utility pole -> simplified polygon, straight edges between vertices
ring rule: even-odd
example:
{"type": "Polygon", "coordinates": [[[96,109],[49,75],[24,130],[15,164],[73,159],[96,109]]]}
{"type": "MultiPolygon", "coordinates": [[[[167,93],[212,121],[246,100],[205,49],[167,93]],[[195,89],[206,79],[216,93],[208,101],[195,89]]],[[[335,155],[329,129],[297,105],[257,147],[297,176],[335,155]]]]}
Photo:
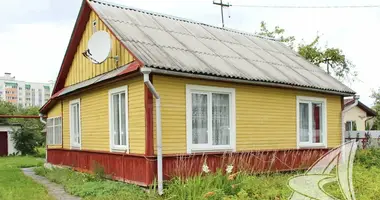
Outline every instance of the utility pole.
{"type": "Polygon", "coordinates": [[[224,20],[223,11],[223,7],[228,7],[232,6],[228,3],[229,4],[223,4],[223,0],[220,0],[220,2],[214,2],[213,0],[213,4],[220,6],[221,6],[221,11],[222,23],[222,27],[224,27],[224,20]]]}

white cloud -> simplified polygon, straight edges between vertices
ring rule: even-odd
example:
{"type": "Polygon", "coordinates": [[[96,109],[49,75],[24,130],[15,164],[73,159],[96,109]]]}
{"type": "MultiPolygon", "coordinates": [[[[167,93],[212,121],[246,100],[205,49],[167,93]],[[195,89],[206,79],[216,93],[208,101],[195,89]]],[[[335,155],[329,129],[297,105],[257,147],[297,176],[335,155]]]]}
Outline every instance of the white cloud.
{"type": "Polygon", "coordinates": [[[67,45],[72,29],[72,23],[66,24],[23,24],[13,25],[9,31],[0,33],[0,56],[2,60],[1,68],[0,72],[10,72],[20,80],[44,82],[55,79],[59,70],[67,45]]]}

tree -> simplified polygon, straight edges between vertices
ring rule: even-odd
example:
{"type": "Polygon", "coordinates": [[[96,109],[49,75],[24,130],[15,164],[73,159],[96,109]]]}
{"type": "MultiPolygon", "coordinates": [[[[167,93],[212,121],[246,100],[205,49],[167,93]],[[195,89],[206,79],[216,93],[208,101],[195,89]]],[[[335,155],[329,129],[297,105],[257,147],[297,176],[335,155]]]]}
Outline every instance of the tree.
{"type": "MultiPolygon", "coordinates": [[[[15,131],[13,135],[13,138],[15,142],[15,148],[23,154],[31,154],[35,153],[35,147],[43,145],[45,141],[45,136],[41,133],[44,126],[38,119],[27,119],[21,118],[13,119],[15,118],[4,119],[0,118],[0,123],[20,124],[21,128],[15,131]]],[[[39,115],[39,107],[29,107],[25,108],[15,105],[11,103],[0,100],[0,115],[39,115]]]]}
{"type": "MultiPolygon", "coordinates": [[[[315,65],[320,67],[326,70],[329,74],[333,73],[334,76],[340,80],[353,81],[357,78],[357,73],[355,70],[355,65],[350,62],[346,57],[341,49],[337,48],[333,48],[325,46],[323,49],[319,47],[320,36],[316,36],[316,38],[310,43],[299,43],[296,49],[299,54],[307,60],[315,65]]],[[[285,30],[277,25],[273,31],[269,31],[265,22],[263,20],[260,25],[260,31],[255,33],[258,35],[278,40],[284,43],[291,48],[295,50],[294,44],[295,40],[295,36],[285,36],[285,30]]]]}
{"type": "Polygon", "coordinates": [[[372,130],[378,130],[376,129],[380,128],[380,87],[377,91],[373,90],[371,95],[370,97],[374,99],[374,106],[371,108],[378,114],[375,117],[372,128],[372,130]]]}

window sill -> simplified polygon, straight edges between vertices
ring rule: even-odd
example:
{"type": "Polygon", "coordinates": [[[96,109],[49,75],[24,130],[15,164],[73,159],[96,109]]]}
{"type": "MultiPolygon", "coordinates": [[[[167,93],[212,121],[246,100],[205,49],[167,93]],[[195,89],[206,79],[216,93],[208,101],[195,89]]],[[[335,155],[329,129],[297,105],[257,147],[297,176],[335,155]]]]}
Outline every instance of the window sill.
{"type": "Polygon", "coordinates": [[[73,149],[80,150],[81,148],[81,146],[73,145],[71,145],[71,149],[73,149]]]}
{"type": "Polygon", "coordinates": [[[327,145],[323,144],[319,143],[321,144],[298,144],[298,148],[300,149],[307,148],[327,148],[327,145]]]}
{"type": "Polygon", "coordinates": [[[126,147],[113,147],[110,149],[112,153],[113,152],[126,153],[129,153],[129,149],[126,147]]]}
{"type": "Polygon", "coordinates": [[[213,153],[217,152],[218,153],[222,152],[220,153],[227,152],[231,152],[235,151],[231,148],[211,148],[203,149],[205,148],[200,149],[192,148],[191,151],[191,153],[209,153],[209,152],[213,153]]]}

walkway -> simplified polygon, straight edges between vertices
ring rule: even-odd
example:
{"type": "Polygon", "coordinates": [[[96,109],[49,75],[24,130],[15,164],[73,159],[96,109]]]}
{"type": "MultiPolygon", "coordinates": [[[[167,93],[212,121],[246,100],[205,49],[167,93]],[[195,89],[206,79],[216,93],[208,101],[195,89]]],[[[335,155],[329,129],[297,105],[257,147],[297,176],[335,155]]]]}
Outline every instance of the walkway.
{"type": "Polygon", "coordinates": [[[43,185],[47,188],[49,195],[50,195],[58,200],[82,200],[80,199],[82,198],[73,196],[65,192],[64,188],[60,185],[52,182],[50,181],[46,178],[35,174],[35,173],[33,170],[33,168],[23,168],[22,170],[25,175],[32,178],[35,181],[43,185]]]}

